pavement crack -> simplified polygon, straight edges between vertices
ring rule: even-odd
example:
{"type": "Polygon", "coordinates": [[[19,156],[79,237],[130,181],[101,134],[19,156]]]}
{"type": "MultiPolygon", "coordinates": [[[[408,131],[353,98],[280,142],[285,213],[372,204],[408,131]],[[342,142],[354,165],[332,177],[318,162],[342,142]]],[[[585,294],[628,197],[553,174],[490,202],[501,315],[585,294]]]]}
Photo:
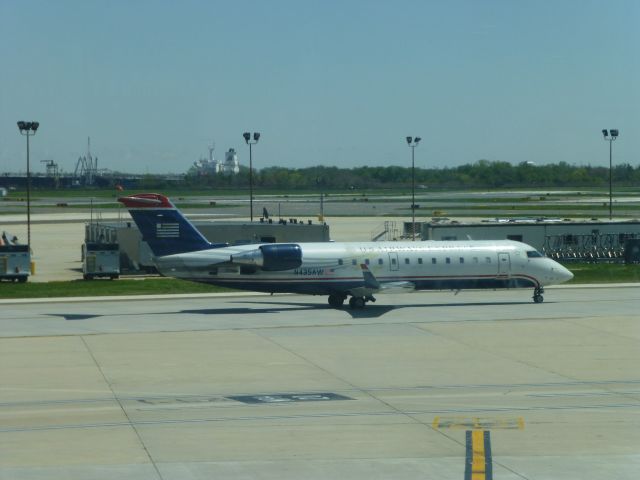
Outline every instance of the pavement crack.
{"type": "Polygon", "coordinates": [[[146,445],[136,425],[129,416],[124,406],[118,396],[113,389],[112,383],[111,383],[84,337],[81,334],[80,338],[90,356],[99,372],[112,394],[113,398],[117,403],[127,421],[128,425],[132,428],[141,446],[160,480],[164,480],[164,479],[158,467],[146,445]]]}

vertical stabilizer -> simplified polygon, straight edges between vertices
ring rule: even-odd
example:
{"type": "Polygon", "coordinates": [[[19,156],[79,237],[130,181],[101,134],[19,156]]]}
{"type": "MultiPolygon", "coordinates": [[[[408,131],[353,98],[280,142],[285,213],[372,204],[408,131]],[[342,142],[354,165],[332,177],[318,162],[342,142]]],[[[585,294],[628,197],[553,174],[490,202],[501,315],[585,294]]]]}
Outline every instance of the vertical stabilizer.
{"type": "Polygon", "coordinates": [[[167,197],[160,194],[150,193],[144,193],[118,198],[120,202],[128,208],[130,214],[140,230],[143,239],[149,246],[156,257],[215,248],[223,245],[212,245],[184,216],[172,203],[167,197]]]}

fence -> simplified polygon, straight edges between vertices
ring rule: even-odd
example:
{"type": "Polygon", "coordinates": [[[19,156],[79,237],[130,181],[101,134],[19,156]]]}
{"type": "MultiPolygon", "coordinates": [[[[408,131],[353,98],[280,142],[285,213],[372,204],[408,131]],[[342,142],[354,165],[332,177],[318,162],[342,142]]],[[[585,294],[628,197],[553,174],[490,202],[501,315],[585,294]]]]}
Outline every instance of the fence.
{"type": "MultiPolygon", "coordinates": [[[[614,234],[575,234],[549,235],[544,238],[543,253],[549,257],[557,260],[566,261],[595,262],[621,263],[625,262],[625,247],[632,240],[640,238],[640,234],[630,233],[618,233],[614,234]]],[[[629,255],[626,260],[629,264],[629,255]]]]}

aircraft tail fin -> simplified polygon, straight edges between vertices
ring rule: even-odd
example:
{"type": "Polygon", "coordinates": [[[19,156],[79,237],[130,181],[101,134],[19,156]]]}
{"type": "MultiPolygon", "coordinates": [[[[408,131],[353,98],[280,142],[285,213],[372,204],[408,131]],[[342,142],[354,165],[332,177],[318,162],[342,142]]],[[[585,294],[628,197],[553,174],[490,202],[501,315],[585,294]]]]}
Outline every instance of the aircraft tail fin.
{"type": "Polygon", "coordinates": [[[154,193],[143,193],[117,198],[127,209],[140,230],[143,240],[147,242],[153,253],[156,257],[226,246],[226,244],[211,244],[183,215],[166,196],[154,193]]]}

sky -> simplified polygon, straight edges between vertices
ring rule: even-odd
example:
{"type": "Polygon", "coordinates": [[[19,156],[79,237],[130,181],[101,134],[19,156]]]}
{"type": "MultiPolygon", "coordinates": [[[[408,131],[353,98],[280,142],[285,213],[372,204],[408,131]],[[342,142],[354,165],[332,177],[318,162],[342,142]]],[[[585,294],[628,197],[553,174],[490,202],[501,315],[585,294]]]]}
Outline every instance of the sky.
{"type": "Polygon", "coordinates": [[[415,153],[416,167],[450,167],[483,160],[608,166],[609,150],[600,130],[618,128],[621,133],[613,148],[614,163],[640,163],[640,2],[636,0],[267,0],[222,1],[172,0],[0,0],[0,172],[25,172],[27,143],[15,124],[19,120],[41,122],[38,132],[30,141],[32,171],[45,172],[40,160],[55,160],[64,171],[73,171],[79,156],[85,155],[88,136],[100,168],[136,173],[183,173],[215,143],[215,156],[222,160],[227,149],[236,148],[241,164],[248,165],[248,150],[241,133],[259,131],[262,137],[253,150],[253,167],[362,166],[411,165],[411,154],[404,137],[419,136],[423,139],[415,153]]]}

